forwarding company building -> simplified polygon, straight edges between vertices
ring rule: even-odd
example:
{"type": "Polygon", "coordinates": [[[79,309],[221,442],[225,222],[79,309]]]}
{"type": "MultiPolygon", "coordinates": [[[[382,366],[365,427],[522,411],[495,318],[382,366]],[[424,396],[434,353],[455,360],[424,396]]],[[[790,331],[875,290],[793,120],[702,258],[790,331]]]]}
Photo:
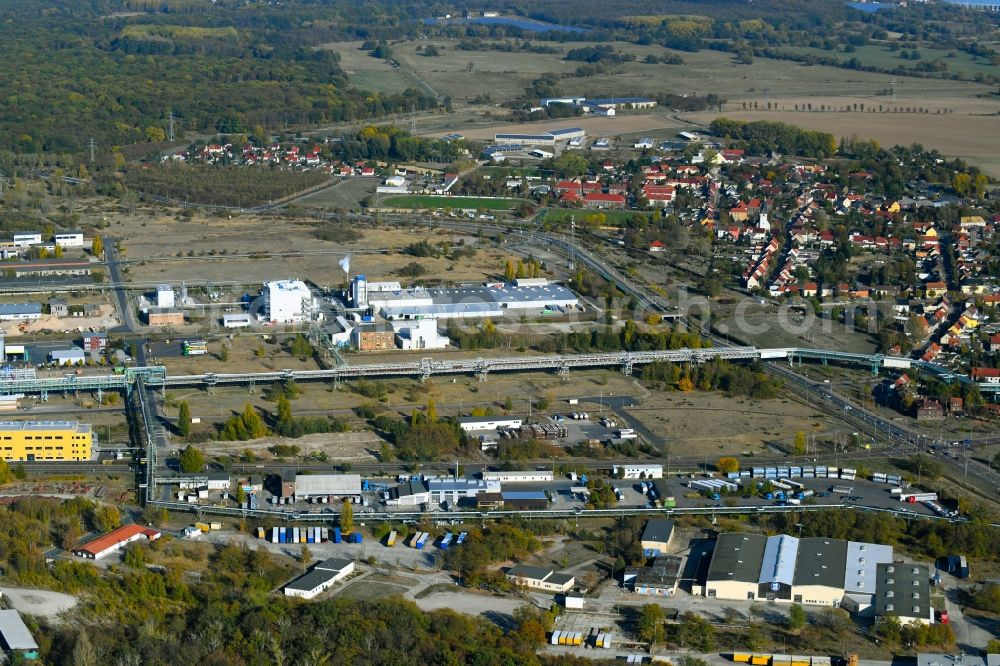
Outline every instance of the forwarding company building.
{"type": "Polygon", "coordinates": [[[877,591],[877,565],[891,563],[893,550],[889,546],[819,537],[797,538],[785,535],[768,536],[746,533],[727,533],[719,535],[707,574],[705,593],[708,597],[733,600],[755,600],[844,607],[855,614],[873,614],[877,591]]]}
{"type": "Polygon", "coordinates": [[[396,320],[501,317],[507,310],[528,313],[535,311],[542,314],[558,315],[579,305],[579,298],[568,288],[544,279],[520,279],[510,283],[487,283],[479,286],[423,289],[419,287],[404,289],[396,282],[368,282],[363,274],[353,278],[351,289],[352,305],[358,308],[369,308],[374,312],[379,312],[386,320],[396,320]]]}

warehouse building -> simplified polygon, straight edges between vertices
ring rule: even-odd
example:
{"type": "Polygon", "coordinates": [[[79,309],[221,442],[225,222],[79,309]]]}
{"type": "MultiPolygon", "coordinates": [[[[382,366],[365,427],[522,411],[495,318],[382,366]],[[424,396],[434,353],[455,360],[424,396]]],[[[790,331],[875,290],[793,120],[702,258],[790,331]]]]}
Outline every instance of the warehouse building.
{"type": "Polygon", "coordinates": [[[84,236],[82,231],[71,231],[67,232],[56,233],[54,237],[54,241],[57,246],[64,247],[84,247],[84,236]]]}
{"type": "Polygon", "coordinates": [[[349,576],[355,569],[355,563],[351,560],[340,558],[330,558],[315,565],[309,572],[287,584],[284,589],[284,595],[312,599],[330,588],[337,582],[349,576]]]}
{"type": "Polygon", "coordinates": [[[503,309],[499,304],[475,302],[471,303],[432,304],[428,305],[385,306],[380,309],[381,316],[390,321],[403,320],[412,320],[424,318],[441,319],[473,319],[496,318],[503,316],[503,309]]]}
{"type": "Polygon", "coordinates": [[[182,310],[171,308],[151,308],[146,310],[148,325],[152,327],[177,326],[184,324],[184,314],[182,310]]]}
{"type": "Polygon", "coordinates": [[[299,280],[281,280],[264,283],[265,315],[265,320],[273,324],[299,323],[308,319],[313,306],[313,296],[307,285],[299,280]]]}
{"type": "Polygon", "coordinates": [[[874,616],[874,607],[877,572],[877,565],[892,562],[893,548],[885,545],[854,542],[848,542],[848,547],[845,578],[845,595],[840,605],[853,614],[864,616],[874,616]]]}
{"type": "Polygon", "coordinates": [[[436,319],[418,319],[411,323],[397,323],[393,324],[396,345],[403,350],[439,349],[449,346],[450,342],[448,337],[438,332],[436,319]]]}
{"type": "Polygon", "coordinates": [[[458,420],[461,429],[466,432],[487,431],[493,431],[501,429],[519,429],[522,425],[523,419],[519,417],[507,416],[487,416],[485,417],[460,417],[458,420]]]}
{"type": "Polygon", "coordinates": [[[845,594],[846,567],[848,548],[848,541],[824,538],[804,538],[798,540],[793,582],[793,602],[802,604],[839,606],[845,594]]]}
{"type": "Polygon", "coordinates": [[[502,146],[508,145],[525,146],[545,146],[554,147],[556,142],[556,138],[553,134],[547,133],[531,134],[499,133],[495,135],[495,144],[502,146]]]}
{"type": "Polygon", "coordinates": [[[672,596],[677,592],[683,558],[675,556],[657,556],[650,566],[630,567],[623,572],[623,585],[637,594],[648,596],[672,596]]]}
{"type": "Polygon", "coordinates": [[[756,599],[759,587],[759,579],[767,538],[761,535],[746,533],[725,533],[718,536],[706,578],[706,596],[712,598],[735,600],[756,599]]]}
{"type": "Polygon", "coordinates": [[[94,560],[98,560],[117,551],[130,543],[144,539],[154,541],[161,536],[161,532],[134,524],[128,524],[120,527],[83,545],[76,547],[72,552],[76,556],[94,560]]]}
{"type": "Polygon", "coordinates": [[[538,510],[544,510],[548,508],[549,502],[547,495],[542,491],[502,491],[501,496],[504,509],[521,511],[538,510]]]}
{"type": "Polygon", "coordinates": [[[527,470],[523,471],[505,471],[483,472],[482,476],[484,480],[495,481],[501,483],[519,483],[528,482],[533,483],[552,482],[554,477],[553,472],[544,470],[527,470]]]}
{"type": "Polygon", "coordinates": [[[13,235],[13,244],[18,247],[29,247],[33,245],[38,245],[42,243],[42,237],[41,233],[36,233],[22,233],[13,235]]]}
{"type": "Polygon", "coordinates": [[[475,479],[446,477],[429,479],[426,481],[431,501],[437,503],[448,501],[458,504],[462,499],[474,499],[480,494],[486,492],[500,492],[500,486],[498,482],[475,479]]]}
{"type": "Polygon", "coordinates": [[[672,521],[668,519],[650,519],[647,523],[641,537],[641,546],[643,557],[658,557],[666,554],[674,531],[674,525],[672,521]]]}
{"type": "Polygon", "coordinates": [[[295,479],[294,494],[297,501],[305,500],[312,497],[329,496],[341,498],[361,498],[361,476],[356,474],[296,474],[295,479]]]}
{"type": "Polygon", "coordinates": [[[0,642],[8,655],[17,655],[25,661],[33,661],[39,658],[39,647],[17,610],[10,609],[8,610],[0,610],[0,642]]]}
{"type": "Polygon", "coordinates": [[[231,313],[222,315],[222,324],[224,328],[246,328],[251,326],[251,319],[249,313],[231,313]]]}
{"type": "Polygon", "coordinates": [[[42,313],[42,307],[40,303],[29,302],[25,303],[0,304],[0,321],[31,321],[39,319],[42,313]]]}
{"type": "Polygon", "coordinates": [[[0,421],[0,457],[7,461],[35,462],[40,461],[86,461],[92,459],[92,450],[96,442],[96,436],[89,424],[67,421],[0,421]]]}
{"type": "Polygon", "coordinates": [[[745,533],[728,533],[719,535],[706,577],[705,596],[735,600],[754,599],[815,605],[842,606],[854,612],[862,612],[872,604],[874,567],[892,560],[892,548],[887,546],[819,537],[800,539],[786,535],[764,536],[745,533]]]}
{"type": "Polygon", "coordinates": [[[519,564],[507,570],[506,577],[516,584],[530,588],[549,592],[564,593],[570,590],[575,583],[574,577],[567,574],[556,573],[554,570],[530,565],[519,564]]]}
{"type": "Polygon", "coordinates": [[[83,349],[75,348],[58,350],[52,350],[49,355],[51,362],[58,366],[76,365],[85,363],[86,359],[86,355],[83,349]]]}
{"type": "Polygon", "coordinates": [[[45,259],[28,262],[23,262],[12,264],[9,270],[13,270],[16,277],[32,276],[37,277],[60,276],[90,276],[92,269],[90,262],[86,261],[79,261],[55,259],[45,259]]]}
{"type": "Polygon", "coordinates": [[[659,479],[663,477],[663,466],[655,464],[627,464],[615,466],[613,470],[616,476],[623,479],[659,479]]]}
{"type": "Polygon", "coordinates": [[[915,623],[924,624],[932,624],[934,620],[934,612],[930,598],[930,576],[928,568],[923,565],[890,563],[877,564],[875,611],[876,616],[894,615],[898,617],[901,624],[915,623]]]}
{"type": "Polygon", "coordinates": [[[397,283],[369,283],[362,274],[352,280],[351,297],[354,307],[366,307],[378,312],[387,320],[469,318],[499,317],[506,311],[537,311],[542,314],[557,314],[579,306],[579,299],[570,289],[543,279],[521,280],[514,284],[492,283],[472,287],[420,288],[401,289],[397,283]]]}
{"type": "Polygon", "coordinates": [[[417,506],[431,502],[431,494],[428,488],[427,483],[419,479],[411,479],[389,490],[389,497],[386,501],[387,506],[417,506]]]}

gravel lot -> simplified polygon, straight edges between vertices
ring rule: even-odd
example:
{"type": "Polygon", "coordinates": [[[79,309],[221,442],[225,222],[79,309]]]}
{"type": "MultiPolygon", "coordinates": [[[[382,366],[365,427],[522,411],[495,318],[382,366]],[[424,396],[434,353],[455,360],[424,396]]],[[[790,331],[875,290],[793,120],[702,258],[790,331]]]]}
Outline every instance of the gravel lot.
{"type": "Polygon", "coordinates": [[[2,592],[12,606],[20,612],[50,619],[55,619],[58,615],[75,607],[78,602],[78,598],[62,593],[42,590],[4,587],[2,592]]]}

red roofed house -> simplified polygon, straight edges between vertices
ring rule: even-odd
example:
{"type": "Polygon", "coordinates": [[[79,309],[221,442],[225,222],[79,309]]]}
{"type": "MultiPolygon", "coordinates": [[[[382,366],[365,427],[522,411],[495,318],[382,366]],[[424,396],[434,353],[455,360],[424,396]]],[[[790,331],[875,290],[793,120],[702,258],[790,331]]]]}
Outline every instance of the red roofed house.
{"type": "Polygon", "coordinates": [[[744,202],[740,201],[737,205],[730,209],[729,213],[730,217],[733,221],[744,222],[748,219],[748,213],[747,206],[744,202]]]}
{"type": "Polygon", "coordinates": [[[74,549],[73,554],[77,556],[95,560],[100,559],[120,549],[130,543],[144,538],[152,542],[161,536],[161,532],[134,524],[128,524],[120,527],[108,533],[74,549]]]}
{"type": "Polygon", "coordinates": [[[945,415],[943,406],[937,400],[929,399],[925,399],[920,405],[917,410],[917,421],[936,420],[944,419],[945,415]]]}
{"type": "Polygon", "coordinates": [[[667,186],[645,185],[642,190],[644,198],[652,205],[656,205],[665,206],[673,201],[676,193],[673,187],[667,186]]]}
{"type": "Polygon", "coordinates": [[[623,209],[626,205],[626,200],[622,195],[618,194],[588,193],[583,197],[583,205],[588,208],[599,208],[597,209],[610,208],[623,209]]]}
{"type": "Polygon", "coordinates": [[[661,241],[657,239],[651,242],[649,246],[649,252],[664,252],[666,249],[666,245],[661,241]]]}
{"type": "Polygon", "coordinates": [[[972,368],[970,375],[973,381],[982,382],[993,384],[1000,384],[1000,369],[992,368],[972,368]]]}

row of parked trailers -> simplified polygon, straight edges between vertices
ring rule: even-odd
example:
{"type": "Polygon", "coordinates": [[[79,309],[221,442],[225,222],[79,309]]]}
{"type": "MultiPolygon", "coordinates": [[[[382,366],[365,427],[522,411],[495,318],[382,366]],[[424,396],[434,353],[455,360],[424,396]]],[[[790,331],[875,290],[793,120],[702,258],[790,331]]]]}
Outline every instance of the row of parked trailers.
{"type": "Polygon", "coordinates": [[[501,437],[507,439],[525,439],[548,440],[566,438],[569,432],[565,426],[553,423],[540,423],[538,424],[526,424],[517,429],[503,429],[500,433],[501,437]]]}
{"type": "MultiPolygon", "coordinates": [[[[328,542],[339,543],[345,540],[350,543],[363,543],[363,537],[360,532],[354,532],[346,536],[342,534],[341,528],[311,527],[272,527],[270,534],[270,543],[324,543],[328,542]]],[[[259,528],[257,535],[263,539],[265,535],[264,528],[259,528]]]]}
{"type": "Polygon", "coordinates": [[[610,649],[613,647],[614,639],[614,634],[606,633],[586,634],[582,632],[556,630],[551,633],[550,640],[550,645],[560,645],[575,646],[592,645],[597,648],[610,649]]]}
{"type": "Polygon", "coordinates": [[[781,654],[762,654],[746,652],[733,652],[733,661],[737,663],[751,664],[751,666],[833,666],[833,661],[830,656],[789,655],[781,654]]]}
{"type": "MultiPolygon", "coordinates": [[[[447,532],[441,539],[439,543],[439,548],[443,550],[447,549],[452,545],[458,545],[463,543],[467,537],[467,532],[462,532],[457,535],[451,532],[447,532]]],[[[415,532],[410,539],[408,545],[414,549],[422,550],[428,542],[434,541],[430,534],[426,532],[415,532]]],[[[391,546],[395,543],[396,532],[391,532],[390,537],[391,542],[386,542],[391,546]]]]}
{"type": "Polygon", "coordinates": [[[764,479],[811,478],[838,478],[853,481],[856,477],[856,469],[818,465],[820,466],[769,466],[753,467],[749,470],[728,473],[726,478],[733,479],[747,478],[764,479]]]}

